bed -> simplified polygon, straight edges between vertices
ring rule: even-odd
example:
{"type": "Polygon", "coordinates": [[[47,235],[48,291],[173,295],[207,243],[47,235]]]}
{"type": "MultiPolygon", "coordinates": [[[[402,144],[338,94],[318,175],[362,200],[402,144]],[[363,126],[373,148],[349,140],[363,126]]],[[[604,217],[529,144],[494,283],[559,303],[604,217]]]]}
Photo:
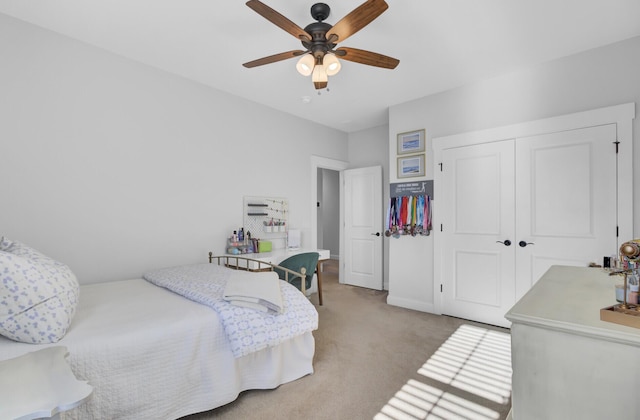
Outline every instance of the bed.
{"type": "MultiPolygon", "coordinates": [[[[287,283],[282,282],[282,290],[302,296],[306,310],[315,315],[315,327],[307,328],[290,338],[243,355],[238,355],[232,347],[220,316],[214,308],[195,302],[143,278],[79,286],[80,297],[73,321],[63,338],[54,343],[36,345],[18,342],[0,336],[0,360],[5,360],[49,346],[66,346],[69,352],[68,362],[78,379],[88,381],[93,388],[93,394],[85,404],[61,414],[62,419],[108,418],[113,419],[175,419],[194,413],[207,411],[235,400],[242,391],[252,389],[270,389],[313,373],[314,339],[311,331],[317,328],[317,311],[304,295],[287,283]]],[[[231,272],[218,258],[217,263],[197,265],[213,267],[231,272]]],[[[274,269],[271,264],[261,262],[263,269],[274,269]]],[[[246,308],[233,308],[239,310],[250,310],[246,308]]]]}

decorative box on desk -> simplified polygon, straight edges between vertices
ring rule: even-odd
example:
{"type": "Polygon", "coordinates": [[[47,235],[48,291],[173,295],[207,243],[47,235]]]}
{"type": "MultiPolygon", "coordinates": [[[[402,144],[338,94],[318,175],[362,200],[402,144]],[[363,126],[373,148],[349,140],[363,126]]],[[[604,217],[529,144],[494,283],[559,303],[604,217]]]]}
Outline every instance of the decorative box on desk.
{"type": "Polygon", "coordinates": [[[258,241],[258,253],[272,252],[272,242],[268,241],[258,241]]]}
{"type": "Polygon", "coordinates": [[[273,242],[269,241],[258,240],[254,242],[258,245],[258,251],[254,250],[254,246],[252,242],[242,242],[234,241],[228,238],[226,253],[232,255],[241,255],[257,253],[266,253],[272,251],[272,243],[273,242]]]}
{"type": "Polygon", "coordinates": [[[227,253],[232,255],[247,254],[253,252],[252,245],[251,243],[243,241],[234,241],[228,237],[227,242],[227,250],[226,248],[227,253]]]}

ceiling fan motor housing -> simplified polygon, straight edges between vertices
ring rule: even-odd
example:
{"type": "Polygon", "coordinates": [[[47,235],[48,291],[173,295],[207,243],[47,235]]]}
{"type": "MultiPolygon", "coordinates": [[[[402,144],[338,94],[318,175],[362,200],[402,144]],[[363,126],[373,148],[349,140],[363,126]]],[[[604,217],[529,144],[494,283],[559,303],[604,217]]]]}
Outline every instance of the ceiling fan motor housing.
{"type": "Polygon", "coordinates": [[[302,44],[306,49],[310,50],[314,57],[320,59],[329,51],[334,48],[336,44],[329,43],[326,37],[326,33],[333,27],[330,24],[322,22],[315,22],[305,26],[305,31],[312,37],[311,42],[302,41],[302,44]]]}
{"type": "Polygon", "coordinates": [[[322,59],[326,53],[335,47],[335,44],[329,44],[326,37],[326,33],[332,28],[332,25],[322,22],[330,16],[330,7],[324,3],[317,3],[312,6],[310,11],[312,18],[317,21],[306,26],[305,31],[312,36],[311,42],[302,42],[303,46],[312,53],[313,56],[322,64],[322,59]]]}

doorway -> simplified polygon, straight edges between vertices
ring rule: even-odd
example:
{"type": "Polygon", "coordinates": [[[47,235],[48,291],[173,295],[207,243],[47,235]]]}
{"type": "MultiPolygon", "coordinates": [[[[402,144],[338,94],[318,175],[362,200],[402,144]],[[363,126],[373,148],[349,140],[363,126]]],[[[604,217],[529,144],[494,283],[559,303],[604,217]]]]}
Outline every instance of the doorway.
{"type": "MultiPolygon", "coordinates": [[[[303,241],[311,246],[318,246],[319,229],[318,212],[319,182],[318,178],[320,173],[319,168],[338,172],[339,208],[338,228],[339,232],[339,253],[338,258],[340,262],[339,277],[339,282],[377,289],[382,289],[383,280],[382,275],[382,262],[383,256],[381,231],[383,223],[382,216],[382,202],[368,205],[364,204],[366,200],[359,200],[360,205],[354,210],[369,208],[379,210],[380,217],[374,216],[367,218],[357,217],[356,221],[371,220],[372,224],[367,234],[379,242],[381,246],[375,248],[375,257],[366,258],[371,254],[366,252],[349,253],[346,259],[346,243],[348,234],[352,233],[351,227],[358,225],[353,223],[353,205],[350,209],[349,217],[345,216],[346,208],[348,203],[345,197],[345,173],[352,174],[373,169],[367,168],[351,169],[347,171],[348,166],[347,162],[340,161],[316,156],[312,156],[311,163],[311,200],[310,204],[311,214],[311,242],[303,241]],[[365,283],[351,283],[352,279],[360,278],[364,276],[379,279],[365,283]],[[347,259],[350,265],[346,268],[347,259]]],[[[382,182],[381,167],[376,167],[376,184],[380,194],[369,194],[365,196],[381,200],[382,194],[382,182]]],[[[349,249],[357,249],[361,251],[368,248],[361,246],[354,248],[352,242],[349,249]]],[[[360,193],[367,189],[359,189],[360,193]]]]}
{"type": "Polygon", "coordinates": [[[322,168],[318,168],[317,213],[317,240],[316,247],[319,249],[326,249],[330,251],[331,259],[339,259],[340,251],[340,209],[341,205],[340,196],[340,171],[322,168]]]}
{"type": "MultiPolygon", "coordinates": [[[[333,159],[316,156],[311,156],[311,183],[310,187],[311,191],[310,197],[311,225],[310,240],[308,243],[310,247],[318,246],[319,225],[318,218],[318,198],[320,193],[319,188],[319,182],[318,177],[321,170],[337,171],[338,175],[339,204],[343,202],[343,194],[341,186],[340,188],[341,173],[348,168],[348,162],[333,159]]],[[[342,228],[343,222],[343,206],[339,205],[338,233],[339,239],[339,244],[342,244],[343,232],[342,228]]],[[[342,262],[342,247],[338,246],[338,259],[342,262]]],[[[343,275],[343,270],[339,270],[339,282],[344,284],[343,275]]]]}

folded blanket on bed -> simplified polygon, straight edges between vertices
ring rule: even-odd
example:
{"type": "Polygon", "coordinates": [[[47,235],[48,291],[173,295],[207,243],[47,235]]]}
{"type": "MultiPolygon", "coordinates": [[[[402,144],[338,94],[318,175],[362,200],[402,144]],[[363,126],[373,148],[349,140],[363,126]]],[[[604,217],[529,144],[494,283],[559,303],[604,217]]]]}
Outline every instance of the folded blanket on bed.
{"type": "Polygon", "coordinates": [[[286,282],[279,280],[282,297],[282,313],[275,315],[229,303],[222,297],[228,281],[236,271],[219,265],[206,263],[193,265],[174,267],[152,271],[144,274],[144,279],[158,286],[163,287],[196,302],[209,306],[217,312],[220,318],[234,356],[241,357],[256,351],[279,344],[289,339],[317,329],[318,325],[318,314],[315,308],[298,289],[286,282]]]}
{"type": "Polygon", "coordinates": [[[227,301],[236,305],[274,314],[282,313],[283,309],[282,293],[280,286],[280,280],[278,276],[275,272],[251,272],[235,270],[229,277],[222,297],[227,301]]]}

